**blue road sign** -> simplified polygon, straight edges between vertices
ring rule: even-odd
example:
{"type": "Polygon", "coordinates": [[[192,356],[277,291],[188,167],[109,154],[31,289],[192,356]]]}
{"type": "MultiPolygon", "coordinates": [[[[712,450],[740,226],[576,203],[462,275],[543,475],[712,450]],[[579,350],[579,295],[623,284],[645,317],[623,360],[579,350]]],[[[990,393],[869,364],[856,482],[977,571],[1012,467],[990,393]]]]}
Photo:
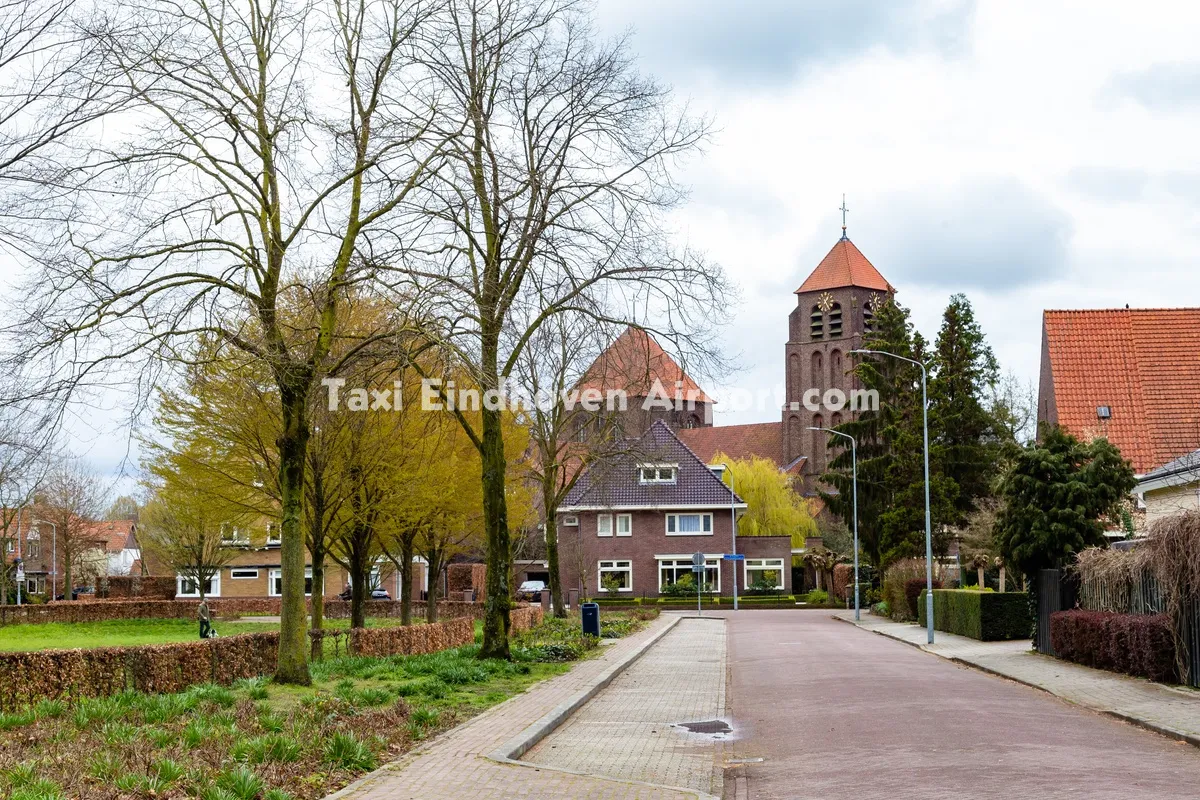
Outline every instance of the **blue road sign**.
{"type": "Polygon", "coordinates": [[[736,561],[740,561],[745,559],[745,556],[742,554],[723,554],[723,560],[736,561]]]}

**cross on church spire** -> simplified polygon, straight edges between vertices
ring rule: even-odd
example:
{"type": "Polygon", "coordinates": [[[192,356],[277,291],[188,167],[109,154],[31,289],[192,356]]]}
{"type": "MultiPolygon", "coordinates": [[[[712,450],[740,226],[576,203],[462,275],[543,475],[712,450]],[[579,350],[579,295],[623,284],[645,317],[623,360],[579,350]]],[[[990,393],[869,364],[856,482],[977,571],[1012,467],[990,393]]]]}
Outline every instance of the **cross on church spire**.
{"type": "Polygon", "coordinates": [[[846,229],[847,231],[846,216],[849,211],[848,207],[846,205],[846,197],[843,192],[843,199],[842,204],[839,210],[842,212],[842,237],[843,239],[847,238],[846,229]]]}

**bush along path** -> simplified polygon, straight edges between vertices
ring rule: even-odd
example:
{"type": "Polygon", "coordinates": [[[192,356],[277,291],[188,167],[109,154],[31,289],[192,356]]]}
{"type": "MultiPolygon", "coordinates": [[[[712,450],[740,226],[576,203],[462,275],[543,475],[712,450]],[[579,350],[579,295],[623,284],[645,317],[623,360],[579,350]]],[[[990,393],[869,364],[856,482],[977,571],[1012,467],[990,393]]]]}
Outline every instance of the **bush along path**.
{"type": "MultiPolygon", "coordinates": [[[[540,680],[567,671],[570,662],[588,655],[598,642],[579,633],[578,622],[554,620],[513,636],[513,661],[477,660],[478,644],[417,656],[347,656],[313,664],[313,687],[280,687],[260,678],[241,679],[231,686],[204,684],[169,695],[127,691],[109,697],[43,701],[0,715],[0,796],[14,800],[124,800],[128,798],[198,798],[202,800],[315,800],[345,785],[384,762],[396,758],[430,735],[454,726],[540,680]]],[[[602,633],[612,636],[633,632],[643,623],[628,617],[611,620],[602,633]]]]}

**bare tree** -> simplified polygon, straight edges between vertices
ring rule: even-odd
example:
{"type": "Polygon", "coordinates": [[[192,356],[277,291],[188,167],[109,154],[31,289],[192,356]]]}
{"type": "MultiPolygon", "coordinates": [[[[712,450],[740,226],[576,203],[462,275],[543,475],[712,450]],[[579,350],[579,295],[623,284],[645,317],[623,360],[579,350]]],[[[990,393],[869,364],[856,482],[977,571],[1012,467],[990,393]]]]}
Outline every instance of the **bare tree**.
{"type": "Polygon", "coordinates": [[[20,542],[23,524],[27,533],[33,517],[31,505],[46,472],[47,456],[51,443],[47,438],[36,430],[29,430],[29,424],[36,418],[19,408],[0,408],[0,604],[6,604],[14,570],[10,568],[10,559],[24,555],[20,542]]]}
{"type": "Polygon", "coordinates": [[[529,341],[518,362],[517,379],[525,394],[531,399],[524,416],[530,435],[529,473],[536,486],[542,514],[546,560],[554,615],[565,619],[557,523],[558,508],[586,470],[616,449],[617,417],[590,409],[578,392],[578,385],[601,350],[613,338],[605,335],[608,328],[586,315],[562,313],[545,322],[529,341]]]}
{"type": "MultiPolygon", "coordinates": [[[[451,349],[481,390],[497,394],[510,382],[529,340],[548,319],[570,311],[613,323],[638,320],[681,351],[703,352],[705,323],[719,317],[731,294],[720,272],[693,254],[672,248],[665,218],[685,195],[674,179],[673,167],[705,142],[709,126],[673,104],[668,90],[639,75],[623,41],[597,43],[586,4],[570,0],[448,0],[445,14],[435,17],[424,59],[441,102],[434,129],[449,141],[446,164],[419,195],[425,258],[394,263],[396,282],[425,300],[429,318],[439,323],[426,333],[438,346],[451,349]]],[[[508,657],[511,556],[501,409],[485,407],[478,424],[459,418],[481,455],[487,570],[486,612],[480,657],[508,657]]]]}
{"type": "Polygon", "coordinates": [[[352,286],[372,280],[369,240],[373,231],[402,232],[394,214],[439,159],[438,142],[427,135],[429,107],[409,103],[416,74],[408,51],[433,4],[419,0],[328,0],[296,3],[259,0],[118,0],[107,5],[105,23],[91,32],[102,64],[96,73],[127,96],[129,113],[86,152],[78,152],[33,198],[63,223],[43,235],[41,267],[26,290],[25,319],[34,320],[19,348],[49,374],[57,397],[64,397],[87,385],[135,376],[140,396],[182,357],[181,345],[202,334],[257,361],[270,373],[279,410],[278,473],[281,513],[282,618],[276,681],[310,683],[305,641],[305,565],[302,505],[310,430],[309,397],[323,376],[337,373],[342,360],[394,333],[393,326],[363,334],[352,345],[336,349],[343,298],[352,286]],[[289,315],[299,297],[311,304],[313,315],[289,315]]]}
{"type": "Polygon", "coordinates": [[[70,599],[78,579],[98,577],[99,561],[106,556],[103,546],[95,537],[93,524],[102,514],[105,507],[106,488],[100,478],[83,462],[76,460],[66,460],[57,465],[46,477],[38,494],[38,515],[53,524],[57,557],[63,576],[64,596],[70,599]]]}

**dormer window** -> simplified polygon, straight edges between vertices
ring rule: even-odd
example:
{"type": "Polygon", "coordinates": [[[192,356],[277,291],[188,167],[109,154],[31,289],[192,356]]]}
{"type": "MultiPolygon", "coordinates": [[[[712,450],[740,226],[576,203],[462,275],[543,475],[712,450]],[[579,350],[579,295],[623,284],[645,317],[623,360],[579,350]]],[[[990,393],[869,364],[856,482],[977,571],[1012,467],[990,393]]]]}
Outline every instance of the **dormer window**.
{"type": "Polygon", "coordinates": [[[814,306],[812,310],[810,321],[810,329],[811,339],[818,340],[824,338],[824,316],[819,306],[814,306]]]}
{"type": "Polygon", "coordinates": [[[251,544],[248,534],[240,529],[227,523],[222,523],[220,528],[221,532],[221,544],[224,546],[243,546],[251,544]]]}
{"type": "Polygon", "coordinates": [[[672,484],[676,482],[678,469],[678,464],[643,464],[638,467],[639,482],[643,484],[672,484]]]}
{"type": "Polygon", "coordinates": [[[831,338],[836,338],[842,336],[842,311],[839,303],[834,303],[829,312],[829,334],[831,338]]]}
{"type": "Polygon", "coordinates": [[[268,523],[266,542],[268,546],[281,545],[280,527],[275,523],[268,523]]]}

